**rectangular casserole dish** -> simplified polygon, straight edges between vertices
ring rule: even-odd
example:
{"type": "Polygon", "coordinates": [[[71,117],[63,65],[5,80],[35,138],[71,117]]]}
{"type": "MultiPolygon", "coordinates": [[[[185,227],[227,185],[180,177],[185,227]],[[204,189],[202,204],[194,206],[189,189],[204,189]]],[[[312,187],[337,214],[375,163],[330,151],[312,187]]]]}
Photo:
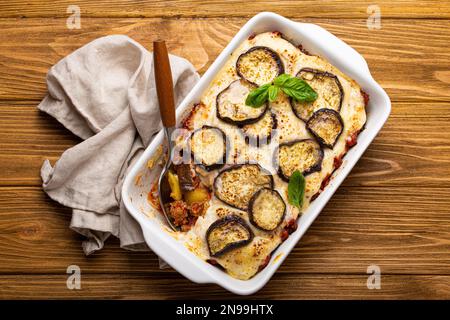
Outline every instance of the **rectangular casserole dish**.
{"type": "Polygon", "coordinates": [[[372,77],[365,61],[355,50],[319,26],[311,24],[297,23],[275,14],[265,12],[257,15],[248,21],[227,46],[180,105],[177,110],[177,121],[183,117],[198,100],[230,55],[243,41],[253,34],[277,30],[293,42],[300,44],[311,53],[321,56],[357,82],[370,97],[370,102],[367,108],[367,121],[364,130],[359,134],[357,145],[350,149],[344,158],[342,166],[334,173],[329,185],[299,218],[297,230],[276,249],[268,266],[251,279],[244,281],[233,278],[219,269],[200,259],[183,245],[167,233],[163,218],[153,209],[147,200],[147,196],[152,186],[152,182],[159,173],[159,170],[149,170],[147,166],[148,161],[153,159],[164,139],[160,131],[149,146],[131,169],[123,185],[122,196],[126,208],[141,226],[146,242],[153,251],[184,276],[192,281],[199,283],[215,283],[236,294],[252,294],[264,286],[292,249],[303,235],[367,148],[388,118],[391,106],[388,96],[372,77]]]}

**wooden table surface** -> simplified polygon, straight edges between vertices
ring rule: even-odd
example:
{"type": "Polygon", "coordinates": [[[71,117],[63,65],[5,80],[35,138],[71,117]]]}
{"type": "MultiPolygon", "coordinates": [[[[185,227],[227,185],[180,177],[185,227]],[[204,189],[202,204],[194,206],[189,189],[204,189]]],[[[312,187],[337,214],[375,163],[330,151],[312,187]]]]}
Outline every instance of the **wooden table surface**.
{"type": "Polygon", "coordinates": [[[248,18],[261,11],[272,11],[298,21],[311,22],[326,28],[358,50],[367,60],[373,76],[387,91],[392,101],[392,113],[384,128],[315,222],[268,284],[251,298],[311,299],[316,298],[373,299],[450,298],[450,1],[331,1],[327,0],[293,1],[182,1],[74,1],[11,0],[0,2],[0,298],[136,298],[153,299],[176,298],[239,298],[214,285],[193,284],[171,269],[159,270],[156,254],[127,252],[118,247],[118,241],[111,238],[103,250],[89,257],[83,255],[80,236],[69,229],[70,211],[50,200],[42,191],[39,170],[44,159],[57,160],[63,151],[80,141],[51,117],[37,111],[36,106],[46,93],[46,72],[61,58],[97,37],[110,34],[127,34],[150,49],[152,41],[160,37],[167,39],[170,52],[189,59],[202,74],[248,18]],[[381,270],[381,290],[369,290],[366,285],[368,265],[377,264],[381,270]],[[68,265],[78,265],[81,269],[81,290],[69,290],[66,286],[68,265]],[[369,4],[377,4],[381,10],[381,30],[369,30],[366,24],[369,4]],[[78,5],[81,10],[81,29],[67,29],[68,5],[78,5]]]}

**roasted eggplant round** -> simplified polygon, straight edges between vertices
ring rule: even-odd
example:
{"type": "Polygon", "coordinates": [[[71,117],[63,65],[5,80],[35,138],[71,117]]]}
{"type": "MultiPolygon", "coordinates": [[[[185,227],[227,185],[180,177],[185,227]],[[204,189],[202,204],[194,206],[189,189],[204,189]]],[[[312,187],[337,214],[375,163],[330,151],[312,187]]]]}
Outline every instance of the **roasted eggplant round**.
{"type": "Polygon", "coordinates": [[[254,193],[263,188],[273,188],[273,178],[271,174],[257,164],[245,164],[241,165],[236,165],[222,170],[214,180],[214,193],[217,198],[230,206],[243,210],[247,210],[249,202],[254,193]]]}
{"type": "Polygon", "coordinates": [[[194,131],[190,137],[190,147],[192,156],[195,164],[201,166],[208,171],[220,168],[225,164],[227,155],[227,145],[225,133],[220,128],[209,126],[203,126],[203,127],[194,131]]]}
{"type": "Polygon", "coordinates": [[[296,116],[306,122],[316,110],[324,108],[332,109],[338,112],[340,111],[344,95],[344,92],[341,84],[338,78],[333,74],[309,68],[304,68],[298,72],[297,77],[307,82],[314,90],[318,96],[316,100],[312,102],[300,102],[293,99],[290,99],[292,109],[296,116]]]}
{"type": "Polygon", "coordinates": [[[246,125],[242,127],[242,133],[244,134],[245,140],[247,143],[253,146],[258,146],[270,143],[270,140],[273,135],[273,130],[275,130],[277,126],[277,119],[275,114],[271,112],[266,112],[262,118],[256,122],[252,124],[246,125]]]}
{"type": "Polygon", "coordinates": [[[231,83],[228,87],[218,94],[216,101],[216,114],[218,118],[227,123],[238,125],[243,125],[253,123],[259,120],[265,113],[268,107],[268,103],[265,103],[262,107],[256,108],[246,105],[245,101],[248,95],[253,89],[257,88],[256,86],[242,79],[240,79],[231,83]]]}
{"type": "Polygon", "coordinates": [[[278,173],[283,180],[288,181],[293,173],[297,170],[305,176],[314,172],[321,170],[324,153],[321,147],[317,141],[313,139],[305,139],[301,140],[296,140],[281,144],[275,152],[276,157],[277,155],[278,173]]]}
{"type": "Polygon", "coordinates": [[[245,220],[236,215],[228,215],[212,223],[206,233],[206,238],[210,255],[213,257],[217,257],[230,250],[244,246],[252,241],[254,235],[250,228],[245,221],[245,220]]]}
{"type": "Polygon", "coordinates": [[[333,148],[337,140],[341,134],[343,130],[344,126],[342,119],[339,113],[332,109],[328,109],[324,108],[316,111],[309,119],[306,124],[307,129],[316,137],[320,144],[331,149],[333,148]]]}
{"type": "Polygon", "coordinates": [[[254,194],[249,203],[249,214],[250,222],[256,227],[265,231],[273,231],[281,224],[284,218],[286,209],[286,205],[280,194],[275,190],[264,188],[254,194]]]}
{"type": "Polygon", "coordinates": [[[236,69],[239,76],[244,79],[258,86],[272,82],[276,77],[284,72],[284,66],[278,54],[270,48],[262,46],[257,46],[250,49],[238,57],[236,64],[236,69]]]}

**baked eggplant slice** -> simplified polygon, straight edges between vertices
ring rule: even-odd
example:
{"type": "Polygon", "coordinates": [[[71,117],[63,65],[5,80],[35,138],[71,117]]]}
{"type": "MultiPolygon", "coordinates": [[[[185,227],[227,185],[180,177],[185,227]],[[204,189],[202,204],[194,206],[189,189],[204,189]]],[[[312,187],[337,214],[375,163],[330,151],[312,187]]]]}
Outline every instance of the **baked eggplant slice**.
{"type": "Polygon", "coordinates": [[[291,106],[296,116],[306,122],[316,110],[324,108],[332,109],[338,112],[340,111],[344,95],[344,91],[338,77],[331,73],[309,68],[303,68],[298,72],[297,77],[304,80],[316,91],[318,98],[312,102],[300,102],[290,99],[291,106]]]}
{"type": "Polygon", "coordinates": [[[254,193],[263,188],[273,188],[273,178],[271,174],[257,164],[244,164],[232,166],[221,171],[215,179],[214,182],[214,193],[217,198],[223,202],[233,207],[243,210],[247,210],[249,202],[254,193]]]}
{"type": "Polygon", "coordinates": [[[220,168],[226,163],[227,149],[226,135],[222,130],[216,127],[208,126],[203,126],[203,127],[194,131],[190,137],[190,147],[192,156],[196,165],[199,165],[208,171],[220,168]]]}
{"type": "Polygon", "coordinates": [[[258,86],[272,82],[276,77],[284,72],[284,66],[278,54],[270,48],[262,46],[257,46],[250,49],[238,57],[236,65],[237,74],[242,78],[258,86]]]}
{"type": "Polygon", "coordinates": [[[343,130],[344,126],[343,121],[339,113],[332,109],[328,109],[324,108],[316,111],[309,119],[306,124],[307,129],[316,137],[320,144],[331,149],[333,148],[337,140],[341,134],[343,130]]]}
{"type": "Polygon", "coordinates": [[[231,250],[244,246],[252,241],[254,235],[250,228],[245,221],[245,220],[236,215],[228,215],[212,223],[206,233],[206,239],[211,257],[217,257],[231,250]]]}
{"type": "Polygon", "coordinates": [[[268,107],[268,103],[265,103],[262,107],[256,108],[246,105],[245,101],[249,93],[257,87],[253,84],[241,79],[239,79],[231,83],[228,87],[218,94],[216,101],[216,114],[218,118],[227,123],[238,125],[243,125],[253,123],[259,120],[265,113],[268,107]]]}
{"type": "Polygon", "coordinates": [[[324,153],[321,147],[317,141],[313,139],[305,139],[301,140],[296,140],[281,144],[275,154],[278,158],[278,175],[284,180],[288,182],[293,172],[297,170],[301,172],[305,176],[311,173],[321,170],[324,153]]]}
{"type": "Polygon", "coordinates": [[[242,127],[242,133],[244,134],[246,142],[252,145],[258,146],[265,143],[268,144],[273,134],[273,130],[275,130],[277,126],[277,119],[275,114],[271,112],[266,112],[262,118],[256,122],[252,124],[246,125],[242,127]]]}
{"type": "Polygon", "coordinates": [[[286,205],[280,194],[275,190],[264,188],[254,194],[249,203],[249,214],[250,222],[256,227],[265,231],[273,231],[281,224],[284,218],[286,209],[286,205]]]}
{"type": "Polygon", "coordinates": [[[183,192],[191,191],[195,189],[195,184],[190,164],[185,164],[181,163],[181,164],[174,165],[174,168],[178,177],[180,187],[183,192]]]}

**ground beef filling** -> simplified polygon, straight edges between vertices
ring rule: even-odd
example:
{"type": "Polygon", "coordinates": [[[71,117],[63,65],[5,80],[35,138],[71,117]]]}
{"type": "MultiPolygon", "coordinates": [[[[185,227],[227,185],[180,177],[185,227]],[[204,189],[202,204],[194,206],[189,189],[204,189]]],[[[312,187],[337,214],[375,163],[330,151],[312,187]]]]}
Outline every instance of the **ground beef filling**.
{"type": "MultiPolygon", "coordinates": [[[[170,173],[172,180],[170,184],[171,190],[171,196],[173,201],[168,204],[167,211],[172,220],[172,223],[182,231],[188,231],[195,223],[200,216],[204,215],[208,207],[208,203],[210,198],[210,191],[201,183],[194,170],[189,170],[185,167],[175,167],[172,173],[170,173]]],[[[183,166],[190,166],[188,165],[180,165],[183,166]]]]}

